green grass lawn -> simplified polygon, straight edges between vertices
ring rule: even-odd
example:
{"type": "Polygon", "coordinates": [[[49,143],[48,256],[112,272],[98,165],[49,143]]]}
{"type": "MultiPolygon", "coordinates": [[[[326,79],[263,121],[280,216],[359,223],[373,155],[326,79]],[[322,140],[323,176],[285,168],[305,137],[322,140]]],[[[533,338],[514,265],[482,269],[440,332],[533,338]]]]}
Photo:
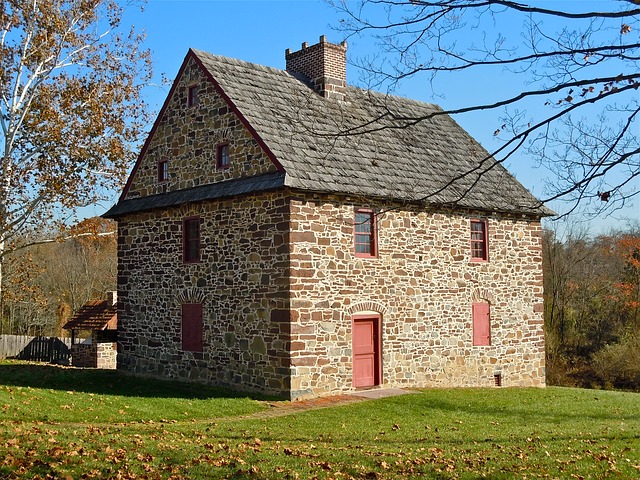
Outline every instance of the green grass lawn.
{"type": "Polygon", "coordinates": [[[535,389],[480,389],[428,390],[414,394],[303,411],[269,406],[286,404],[195,385],[145,380],[111,372],[0,362],[0,478],[335,478],[469,478],[640,478],[640,394],[559,388],[535,389]]]}

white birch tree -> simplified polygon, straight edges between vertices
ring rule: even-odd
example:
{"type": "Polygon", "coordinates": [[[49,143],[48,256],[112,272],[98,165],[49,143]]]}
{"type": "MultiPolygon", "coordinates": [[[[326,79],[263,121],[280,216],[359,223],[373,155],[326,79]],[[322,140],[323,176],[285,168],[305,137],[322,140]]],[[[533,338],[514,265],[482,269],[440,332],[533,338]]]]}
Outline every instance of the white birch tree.
{"type": "Polygon", "coordinates": [[[121,32],[123,8],[116,0],[4,0],[0,5],[0,287],[2,283],[2,261],[6,254],[22,246],[19,239],[38,237],[37,232],[45,232],[50,237],[62,232],[64,223],[78,208],[98,201],[109,191],[121,185],[134,158],[144,129],[149,120],[147,106],[140,96],[151,75],[150,53],[142,48],[143,36],[133,30],[121,32]]]}

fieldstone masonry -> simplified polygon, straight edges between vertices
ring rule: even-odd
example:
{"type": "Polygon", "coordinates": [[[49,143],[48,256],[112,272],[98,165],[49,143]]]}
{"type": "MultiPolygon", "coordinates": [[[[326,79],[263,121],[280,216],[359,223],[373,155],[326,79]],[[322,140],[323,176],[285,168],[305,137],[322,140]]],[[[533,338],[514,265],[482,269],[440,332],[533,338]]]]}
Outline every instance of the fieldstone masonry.
{"type": "MultiPolygon", "coordinates": [[[[503,386],[543,386],[545,381],[541,257],[541,228],[538,217],[475,211],[436,209],[300,191],[286,188],[127,214],[118,219],[118,338],[119,344],[118,367],[141,375],[190,380],[295,399],[353,391],[352,316],[365,313],[379,315],[381,330],[381,387],[439,387],[492,386],[498,374],[503,386]],[[377,212],[378,258],[355,258],[353,212],[361,206],[377,212]],[[203,303],[203,352],[181,350],[181,304],[203,303]],[[182,221],[189,216],[200,218],[201,260],[195,264],[182,262],[182,221]],[[491,346],[472,346],[472,303],[489,302],[491,311],[491,346]],[[488,219],[489,261],[471,262],[469,222],[472,218],[488,219]]],[[[124,200],[186,189],[200,185],[277,171],[277,167],[192,58],[176,83],[132,177],[124,200]],[[231,168],[216,168],[216,144],[229,143],[231,168]],[[169,160],[169,181],[158,182],[157,167],[160,160],[169,160]],[[188,108],[186,99],[189,86],[198,86],[198,105],[188,108]]]]}
{"type": "Polygon", "coordinates": [[[120,368],[147,375],[193,380],[242,389],[283,395],[289,389],[289,336],[288,309],[289,305],[288,210],[285,197],[281,194],[250,195],[250,196],[135,215],[119,222],[119,304],[124,308],[119,313],[120,368]],[[184,352],[181,348],[181,307],[182,303],[202,303],[204,311],[204,352],[184,352]],[[182,263],[182,217],[201,217],[202,254],[200,263],[188,264],[182,263]]]}
{"type": "Polygon", "coordinates": [[[236,178],[277,171],[276,167],[263,152],[258,143],[223,99],[196,63],[192,59],[186,66],[183,76],[176,86],[162,117],[156,125],[149,144],[145,151],[145,157],[133,174],[131,183],[126,199],[166,193],[236,178]],[[228,143],[231,159],[229,168],[218,168],[216,160],[217,150],[216,146],[228,143]],[[168,182],[158,182],[158,161],[168,161],[168,182]],[[198,92],[198,104],[189,108],[186,101],[188,88],[196,85],[198,92]]]}
{"type": "Polygon", "coordinates": [[[378,258],[355,258],[353,243],[353,218],[355,205],[335,197],[309,197],[291,202],[291,334],[292,396],[352,390],[351,318],[356,313],[377,313],[382,322],[382,385],[392,387],[492,386],[496,374],[500,374],[504,386],[543,386],[545,381],[542,305],[541,228],[538,220],[492,215],[488,216],[490,261],[471,262],[469,243],[470,218],[487,218],[486,214],[428,211],[384,204],[366,205],[378,211],[378,258]],[[482,300],[491,304],[492,346],[473,346],[471,304],[482,300]]]}
{"type": "Polygon", "coordinates": [[[542,326],[541,228],[537,221],[493,215],[489,219],[490,262],[470,262],[469,220],[481,212],[457,213],[379,207],[379,258],[364,259],[353,256],[353,204],[334,196],[311,196],[283,192],[258,195],[135,215],[119,223],[119,299],[125,310],[119,313],[120,367],[142,374],[199,381],[241,389],[281,395],[294,399],[352,391],[351,316],[370,311],[380,315],[382,324],[382,387],[492,386],[498,373],[504,386],[544,386],[544,344],[542,326]],[[181,303],[204,303],[204,353],[181,352],[180,309],[181,303]],[[181,259],[181,218],[196,216],[202,218],[202,262],[184,265],[181,259]],[[492,345],[480,347],[472,345],[471,304],[480,300],[491,303],[492,345]]]}

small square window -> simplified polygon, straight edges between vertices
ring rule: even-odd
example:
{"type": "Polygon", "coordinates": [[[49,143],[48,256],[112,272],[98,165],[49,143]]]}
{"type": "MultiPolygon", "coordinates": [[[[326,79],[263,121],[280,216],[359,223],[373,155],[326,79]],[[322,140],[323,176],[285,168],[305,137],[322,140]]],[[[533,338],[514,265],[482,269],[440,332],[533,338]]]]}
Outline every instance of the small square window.
{"type": "Polygon", "coordinates": [[[188,218],[183,221],[183,259],[185,263],[196,263],[200,261],[200,218],[196,217],[197,218],[188,218]]]}
{"type": "Polygon", "coordinates": [[[158,163],[158,180],[159,182],[163,182],[167,181],[169,176],[168,171],[168,161],[166,160],[160,160],[158,163]]]}
{"type": "Polygon", "coordinates": [[[223,144],[218,146],[217,153],[217,168],[228,168],[230,165],[230,161],[229,144],[223,144]]]}
{"type": "Polygon", "coordinates": [[[193,85],[188,88],[188,96],[187,103],[189,107],[193,107],[197,105],[199,100],[198,95],[198,87],[197,85],[193,85]]]}
{"type": "Polygon", "coordinates": [[[487,226],[487,222],[484,220],[471,220],[470,226],[471,228],[471,257],[472,261],[488,261],[488,247],[487,226]]]}
{"type": "Polygon", "coordinates": [[[356,210],[354,222],[354,233],[355,253],[356,257],[377,257],[376,240],[376,225],[374,212],[367,210],[356,210]]]}

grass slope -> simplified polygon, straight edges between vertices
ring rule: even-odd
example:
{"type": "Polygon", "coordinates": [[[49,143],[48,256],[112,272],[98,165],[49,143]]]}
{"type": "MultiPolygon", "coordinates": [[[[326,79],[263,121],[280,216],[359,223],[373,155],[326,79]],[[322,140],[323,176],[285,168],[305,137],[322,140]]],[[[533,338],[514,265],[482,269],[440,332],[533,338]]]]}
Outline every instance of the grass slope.
{"type": "MultiPolygon", "coordinates": [[[[0,478],[338,478],[493,478],[640,478],[640,394],[558,388],[536,389],[486,389],[428,390],[415,394],[303,411],[292,411],[287,415],[272,415],[266,402],[200,386],[142,380],[110,372],[0,363],[0,478]]],[[[275,407],[272,411],[283,413],[290,409],[275,407]]],[[[269,402],[277,406],[288,402],[269,402]]]]}

